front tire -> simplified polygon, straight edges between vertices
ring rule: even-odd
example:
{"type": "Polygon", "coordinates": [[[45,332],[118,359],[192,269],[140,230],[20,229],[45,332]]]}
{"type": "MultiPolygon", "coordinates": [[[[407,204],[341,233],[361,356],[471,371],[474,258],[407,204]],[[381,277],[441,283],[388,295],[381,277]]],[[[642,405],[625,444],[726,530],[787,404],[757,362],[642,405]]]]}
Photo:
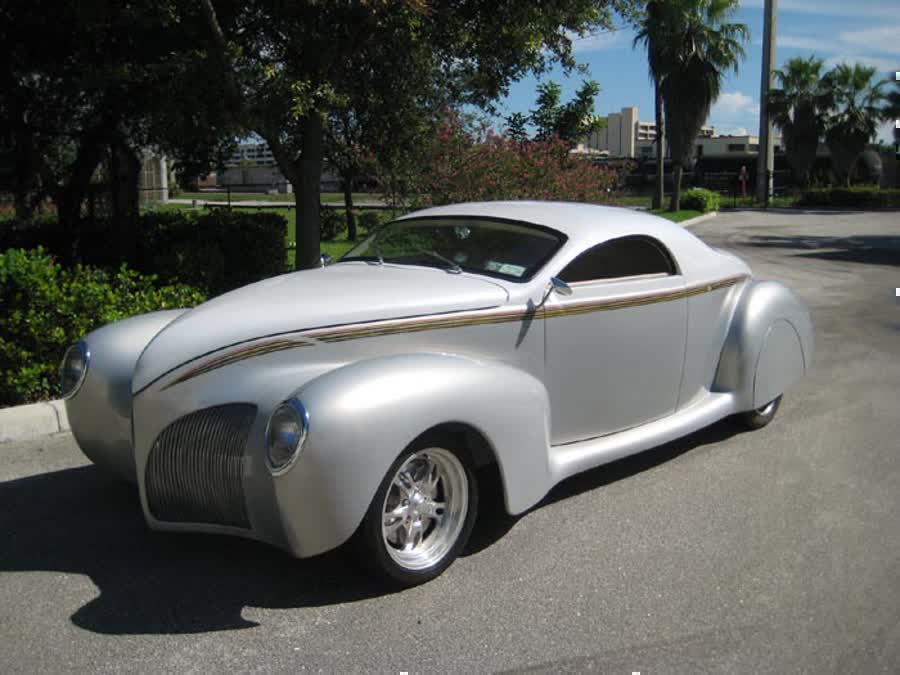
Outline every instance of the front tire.
{"type": "Polygon", "coordinates": [[[751,430],[759,429],[769,424],[775,416],[782,400],[782,396],[780,395],[763,406],[753,410],[742,413],[737,417],[742,425],[751,430]]]}
{"type": "Polygon", "coordinates": [[[435,443],[421,443],[403,452],[389,469],[374,497],[359,531],[359,541],[367,558],[379,574],[394,583],[404,586],[412,586],[427,582],[441,574],[458,556],[469,539],[477,513],[478,487],[471,463],[465,454],[435,443]]]}

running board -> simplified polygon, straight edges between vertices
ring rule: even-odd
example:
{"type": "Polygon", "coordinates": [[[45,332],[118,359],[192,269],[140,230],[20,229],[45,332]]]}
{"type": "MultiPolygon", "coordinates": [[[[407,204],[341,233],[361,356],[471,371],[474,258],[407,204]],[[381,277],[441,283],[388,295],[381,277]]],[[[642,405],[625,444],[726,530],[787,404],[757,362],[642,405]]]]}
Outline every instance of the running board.
{"type": "Polygon", "coordinates": [[[588,440],[550,447],[550,469],[553,485],[566,478],[590,469],[651,448],[687,435],[711,424],[735,412],[735,396],[730,393],[710,393],[700,401],[684,409],[658,420],[620,432],[588,440]]]}

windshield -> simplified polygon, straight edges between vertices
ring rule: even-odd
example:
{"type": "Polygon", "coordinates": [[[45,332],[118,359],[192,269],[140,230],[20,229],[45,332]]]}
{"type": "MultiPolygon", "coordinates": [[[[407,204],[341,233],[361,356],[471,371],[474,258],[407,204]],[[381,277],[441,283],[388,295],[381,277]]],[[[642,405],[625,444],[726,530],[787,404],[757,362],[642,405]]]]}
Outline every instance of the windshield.
{"type": "Polygon", "coordinates": [[[440,218],[419,218],[396,221],[384,225],[343,256],[340,261],[358,260],[439,267],[452,272],[467,271],[517,281],[527,281],[543,266],[565,241],[565,235],[550,229],[522,223],[472,217],[444,217],[440,218]]]}

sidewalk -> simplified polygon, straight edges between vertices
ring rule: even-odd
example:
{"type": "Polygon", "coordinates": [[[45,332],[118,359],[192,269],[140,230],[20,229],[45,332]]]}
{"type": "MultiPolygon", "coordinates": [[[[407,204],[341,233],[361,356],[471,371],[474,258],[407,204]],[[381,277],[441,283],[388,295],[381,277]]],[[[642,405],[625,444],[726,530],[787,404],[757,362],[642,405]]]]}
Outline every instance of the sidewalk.
{"type": "Polygon", "coordinates": [[[31,440],[52,435],[57,433],[69,431],[69,424],[63,400],[55,400],[48,402],[44,402],[0,409],[0,444],[15,441],[31,440]]]}

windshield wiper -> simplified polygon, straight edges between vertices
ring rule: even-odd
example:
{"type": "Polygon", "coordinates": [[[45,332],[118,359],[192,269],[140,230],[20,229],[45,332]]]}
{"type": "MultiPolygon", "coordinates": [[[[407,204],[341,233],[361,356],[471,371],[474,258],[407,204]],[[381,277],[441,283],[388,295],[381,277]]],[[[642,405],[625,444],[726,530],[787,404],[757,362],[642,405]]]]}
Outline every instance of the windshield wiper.
{"type": "Polygon", "coordinates": [[[459,264],[452,260],[433,250],[420,249],[418,252],[431,256],[448,264],[450,273],[458,274],[462,272],[462,269],[459,264]]]}

